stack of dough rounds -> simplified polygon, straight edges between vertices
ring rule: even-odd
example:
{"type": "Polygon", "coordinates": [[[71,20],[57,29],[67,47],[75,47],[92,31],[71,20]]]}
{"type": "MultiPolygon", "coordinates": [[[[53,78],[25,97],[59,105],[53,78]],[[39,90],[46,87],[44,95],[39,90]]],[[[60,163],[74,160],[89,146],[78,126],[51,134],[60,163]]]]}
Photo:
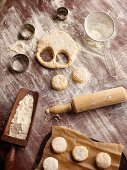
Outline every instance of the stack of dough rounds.
{"type": "Polygon", "coordinates": [[[60,74],[56,75],[56,76],[52,78],[52,88],[54,88],[56,90],[62,90],[66,88],[68,84],[68,81],[66,77],[60,74]]]}
{"type": "Polygon", "coordinates": [[[44,170],[58,170],[58,160],[52,157],[47,157],[43,162],[43,166],[44,170]]]}
{"type": "Polygon", "coordinates": [[[78,69],[74,69],[72,73],[72,78],[75,82],[79,83],[83,83],[87,81],[87,79],[86,70],[82,68],[76,68],[78,69]]]}
{"type": "Polygon", "coordinates": [[[55,153],[61,153],[65,151],[66,151],[67,147],[67,143],[65,139],[62,137],[57,137],[53,139],[52,144],[52,148],[55,153]]]}
{"type": "Polygon", "coordinates": [[[105,169],[111,166],[111,158],[109,154],[102,152],[98,154],[97,153],[96,159],[96,163],[99,168],[105,169]]]}
{"type": "Polygon", "coordinates": [[[73,149],[72,153],[72,157],[73,155],[74,160],[79,161],[83,161],[87,159],[88,155],[88,151],[86,147],[84,146],[77,146],[73,149]]]}

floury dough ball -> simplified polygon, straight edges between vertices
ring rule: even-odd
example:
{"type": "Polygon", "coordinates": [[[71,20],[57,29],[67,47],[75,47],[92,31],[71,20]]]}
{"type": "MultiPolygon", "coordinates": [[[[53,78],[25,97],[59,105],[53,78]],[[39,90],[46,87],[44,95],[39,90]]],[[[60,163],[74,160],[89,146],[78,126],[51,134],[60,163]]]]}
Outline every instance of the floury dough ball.
{"type": "Polygon", "coordinates": [[[52,85],[52,89],[53,88],[56,90],[60,90],[58,91],[65,89],[66,88],[68,84],[68,80],[67,79],[64,75],[59,74],[57,75],[56,76],[52,78],[52,83],[51,81],[52,85]]]}
{"type": "Polygon", "coordinates": [[[86,160],[88,157],[88,151],[86,147],[84,146],[77,146],[73,149],[72,154],[73,157],[75,159],[73,160],[80,161],[78,162],[86,160]]]}
{"type": "Polygon", "coordinates": [[[88,78],[87,75],[88,77],[86,69],[82,68],[77,68],[75,69],[74,69],[72,73],[72,77],[73,81],[75,81],[77,83],[86,83],[88,78]]]}
{"type": "Polygon", "coordinates": [[[97,153],[96,159],[96,163],[99,168],[105,169],[111,166],[111,158],[109,154],[102,152],[98,154],[97,153]]]}
{"type": "Polygon", "coordinates": [[[53,139],[52,144],[52,148],[55,153],[61,153],[65,151],[66,151],[67,147],[67,143],[65,139],[62,137],[57,137],[53,139]]]}
{"type": "Polygon", "coordinates": [[[52,157],[47,157],[43,162],[43,166],[44,170],[58,170],[58,160],[52,157]]]}

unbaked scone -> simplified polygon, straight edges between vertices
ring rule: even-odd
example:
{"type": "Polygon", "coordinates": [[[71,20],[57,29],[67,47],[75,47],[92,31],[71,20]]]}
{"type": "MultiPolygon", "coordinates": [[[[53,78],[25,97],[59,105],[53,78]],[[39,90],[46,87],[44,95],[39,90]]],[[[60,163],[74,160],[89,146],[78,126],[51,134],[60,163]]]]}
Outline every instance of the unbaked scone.
{"type": "Polygon", "coordinates": [[[67,147],[67,143],[65,139],[66,138],[61,137],[57,137],[53,139],[52,144],[52,148],[55,153],[61,153],[65,151],[66,151],[67,147]]]}
{"type": "Polygon", "coordinates": [[[72,157],[73,155],[74,160],[79,161],[83,161],[87,159],[88,155],[88,151],[86,147],[84,146],[77,146],[73,149],[72,153],[72,157]]]}
{"type": "Polygon", "coordinates": [[[96,163],[99,168],[101,168],[105,169],[111,166],[111,158],[109,154],[103,152],[99,152],[101,153],[97,154],[96,159],[96,163]]]}
{"type": "Polygon", "coordinates": [[[43,162],[43,166],[44,170],[58,170],[58,160],[52,157],[47,157],[43,162]]]}
{"type": "Polygon", "coordinates": [[[85,74],[87,74],[85,69],[81,68],[77,68],[73,70],[72,74],[72,78],[75,82],[79,83],[83,83],[87,81],[87,75],[85,74]]]}
{"type": "Polygon", "coordinates": [[[51,82],[52,84],[52,88],[54,88],[56,90],[62,90],[66,88],[68,84],[68,80],[67,79],[64,75],[59,74],[57,75],[54,77],[53,77],[51,82]]]}

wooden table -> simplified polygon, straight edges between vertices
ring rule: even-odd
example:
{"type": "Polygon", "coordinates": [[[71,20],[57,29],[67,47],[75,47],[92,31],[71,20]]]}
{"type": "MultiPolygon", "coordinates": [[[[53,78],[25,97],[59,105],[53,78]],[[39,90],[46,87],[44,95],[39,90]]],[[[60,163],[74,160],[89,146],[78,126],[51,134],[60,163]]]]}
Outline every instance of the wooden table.
{"type": "MultiPolygon", "coordinates": [[[[127,0],[116,1],[98,0],[95,1],[89,0],[24,0],[7,0],[6,4],[0,12],[0,135],[2,133],[7,121],[12,106],[18,91],[22,86],[39,92],[39,99],[34,122],[30,139],[26,148],[17,148],[16,158],[13,170],[30,170],[35,160],[40,144],[47,133],[50,132],[52,124],[67,126],[71,128],[79,130],[90,137],[100,141],[122,143],[125,147],[124,152],[127,156],[127,107],[126,103],[118,105],[79,114],[65,114],[58,117],[58,116],[51,118],[45,115],[45,109],[59,103],[66,103],[74,96],[119,86],[127,87],[127,47],[127,0]],[[63,30],[69,33],[81,48],[74,64],[69,68],[52,70],[42,67],[37,61],[35,57],[36,45],[36,41],[40,39],[44,35],[45,31],[49,31],[55,27],[58,29],[63,30]],[[104,11],[109,13],[114,19],[116,23],[116,29],[113,38],[107,42],[108,49],[107,51],[109,55],[112,54],[115,62],[115,66],[117,74],[115,78],[111,77],[108,70],[101,50],[99,49],[92,49],[86,44],[83,25],[85,16],[94,11],[104,11]],[[16,48],[15,47],[17,40],[19,43],[17,36],[20,28],[24,22],[32,23],[36,28],[36,34],[33,41],[23,42],[23,47],[17,52],[22,52],[28,55],[30,60],[30,67],[25,73],[19,74],[12,74],[8,69],[8,65],[11,57],[18,53],[11,50],[16,48]],[[80,85],[75,84],[71,79],[71,72],[76,67],[82,67],[80,66],[86,67],[91,75],[91,79],[86,84],[80,85]],[[67,75],[69,80],[69,86],[66,90],[58,92],[51,89],[50,85],[50,81],[53,76],[60,73],[66,75],[67,75]],[[63,22],[54,21],[53,19],[56,9],[61,6],[66,6],[70,12],[67,20],[63,22]]],[[[0,147],[4,147],[2,143],[0,147]]]]}

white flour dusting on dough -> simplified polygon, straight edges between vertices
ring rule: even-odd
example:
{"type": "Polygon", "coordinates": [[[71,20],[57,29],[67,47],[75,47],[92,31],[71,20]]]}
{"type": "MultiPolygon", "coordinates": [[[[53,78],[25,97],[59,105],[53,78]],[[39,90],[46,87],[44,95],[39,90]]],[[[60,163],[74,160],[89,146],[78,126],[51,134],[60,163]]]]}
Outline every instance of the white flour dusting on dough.
{"type": "Polygon", "coordinates": [[[34,101],[32,96],[28,94],[29,95],[27,95],[20,101],[13,119],[12,119],[10,127],[9,136],[10,136],[21,139],[26,139],[27,137],[27,136],[31,122],[32,113],[33,109],[33,101],[34,101]]]}

